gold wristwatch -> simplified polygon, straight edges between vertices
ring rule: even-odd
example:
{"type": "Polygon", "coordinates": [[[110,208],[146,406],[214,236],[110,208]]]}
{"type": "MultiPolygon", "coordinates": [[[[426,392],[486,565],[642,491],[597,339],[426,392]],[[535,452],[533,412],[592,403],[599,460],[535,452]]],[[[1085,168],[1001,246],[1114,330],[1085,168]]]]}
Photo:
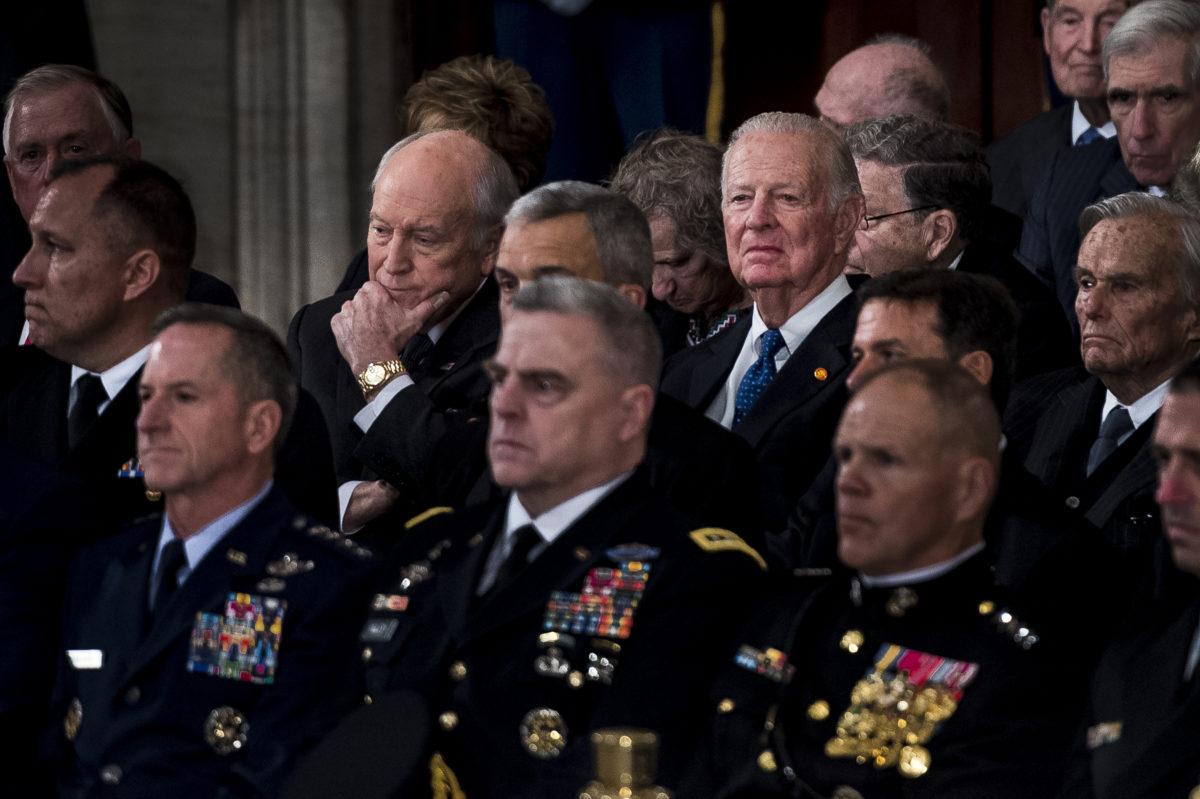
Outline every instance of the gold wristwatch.
{"type": "Polygon", "coordinates": [[[365,399],[369,399],[370,394],[385,385],[397,376],[406,374],[406,370],[401,361],[397,359],[393,359],[385,361],[369,363],[365,370],[357,376],[357,380],[365,399]]]}

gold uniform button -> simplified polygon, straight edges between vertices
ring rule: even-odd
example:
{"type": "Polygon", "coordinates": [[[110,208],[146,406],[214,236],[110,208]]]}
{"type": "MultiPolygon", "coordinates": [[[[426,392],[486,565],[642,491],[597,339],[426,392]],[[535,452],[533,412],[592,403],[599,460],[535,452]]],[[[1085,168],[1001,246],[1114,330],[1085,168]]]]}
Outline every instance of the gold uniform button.
{"type": "Polygon", "coordinates": [[[142,692],[136,685],[127,690],[124,696],[124,700],[126,704],[133,705],[139,702],[142,696],[142,692]]]}
{"type": "Polygon", "coordinates": [[[717,704],[717,712],[721,714],[726,714],[732,711],[735,707],[735,701],[729,698],[724,698],[717,704]]]}
{"type": "Polygon", "coordinates": [[[852,629],[845,632],[839,643],[840,648],[852,654],[857,654],[864,642],[864,634],[859,630],[852,629]]]}
{"type": "Polygon", "coordinates": [[[760,769],[765,772],[776,772],[777,766],[773,752],[769,749],[764,749],[757,758],[757,764],[760,769]]]}
{"type": "Polygon", "coordinates": [[[989,615],[994,611],[995,605],[993,601],[989,600],[983,600],[978,607],[978,611],[980,615],[989,615]]]}
{"type": "Polygon", "coordinates": [[[438,722],[442,729],[447,732],[455,729],[458,723],[458,717],[456,713],[452,711],[448,711],[439,715],[438,722]]]}
{"type": "Polygon", "coordinates": [[[119,785],[123,776],[122,768],[115,764],[109,764],[101,768],[99,775],[101,782],[107,785],[114,786],[119,785]]]}
{"type": "Polygon", "coordinates": [[[372,696],[369,694],[365,695],[363,700],[364,704],[368,705],[372,704],[373,700],[372,696]]]}
{"type": "Polygon", "coordinates": [[[364,647],[361,654],[362,660],[365,662],[370,660],[373,654],[373,650],[369,647],[364,647]]]}
{"type": "Polygon", "coordinates": [[[1188,799],[1200,799],[1200,785],[1198,785],[1190,791],[1188,795],[1188,799]]]}
{"type": "Polygon", "coordinates": [[[925,774],[930,767],[931,755],[927,749],[918,745],[908,745],[901,748],[898,769],[903,776],[910,778],[916,778],[925,774]]]}
{"type": "Polygon", "coordinates": [[[449,676],[456,681],[461,681],[468,675],[468,669],[464,662],[460,661],[456,661],[449,667],[449,676]]]}
{"type": "Polygon", "coordinates": [[[808,707],[807,714],[810,719],[814,721],[822,721],[829,717],[830,713],[830,706],[825,700],[816,700],[808,707]]]}
{"type": "Polygon", "coordinates": [[[570,672],[567,676],[567,681],[570,687],[577,689],[580,688],[584,685],[584,676],[582,672],[576,670],[570,672]]]}

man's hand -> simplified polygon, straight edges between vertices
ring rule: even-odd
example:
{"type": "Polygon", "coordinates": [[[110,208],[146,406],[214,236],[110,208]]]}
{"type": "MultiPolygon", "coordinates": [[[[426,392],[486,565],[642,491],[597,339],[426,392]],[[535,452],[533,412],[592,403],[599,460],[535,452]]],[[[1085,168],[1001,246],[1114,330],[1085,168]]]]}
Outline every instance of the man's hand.
{"type": "Polygon", "coordinates": [[[355,375],[361,374],[371,362],[380,362],[395,358],[411,337],[421,330],[434,313],[448,302],[451,296],[445,291],[440,292],[411,308],[405,308],[395,301],[384,287],[374,281],[367,281],[351,300],[344,303],[340,312],[332,317],[331,325],[339,351],[355,375]]]}
{"type": "Polygon", "coordinates": [[[378,480],[371,482],[364,482],[354,487],[342,521],[342,530],[347,531],[356,531],[385,513],[395,504],[399,497],[399,492],[385,480],[378,480]]]}

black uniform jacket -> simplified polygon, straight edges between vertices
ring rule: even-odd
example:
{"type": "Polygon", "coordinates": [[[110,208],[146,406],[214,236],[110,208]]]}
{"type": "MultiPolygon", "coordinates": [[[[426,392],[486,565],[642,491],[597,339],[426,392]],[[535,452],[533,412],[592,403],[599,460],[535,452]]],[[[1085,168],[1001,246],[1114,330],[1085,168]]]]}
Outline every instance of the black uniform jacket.
{"type": "MultiPolygon", "coordinates": [[[[619,724],[651,729],[660,735],[659,783],[674,785],[706,710],[706,690],[719,664],[728,660],[732,636],[756,590],[764,564],[759,555],[730,532],[714,528],[697,529],[649,491],[637,473],[576,521],[507,584],[478,599],[475,592],[489,552],[502,532],[506,503],[435,515],[408,530],[426,542],[415,560],[392,562],[362,634],[367,694],[382,698],[396,691],[416,692],[426,699],[434,724],[421,757],[396,756],[420,763],[402,796],[428,795],[431,760],[445,765],[433,772],[442,784],[457,783],[468,797],[561,797],[574,795],[593,776],[589,732],[619,724]],[[587,595],[613,588],[612,616],[586,620],[587,595]]],[[[403,784],[408,775],[389,775],[380,767],[379,779],[403,784]]]]}
{"type": "Polygon", "coordinates": [[[992,584],[986,554],[980,553],[941,577],[907,586],[864,588],[858,578],[843,574],[803,577],[751,616],[755,623],[716,687],[712,699],[717,713],[681,793],[690,797],[959,797],[973,799],[1052,796],[1057,790],[1083,702],[1085,671],[1031,620],[1001,602],[992,584]]]}
{"type": "Polygon", "coordinates": [[[1200,621],[1200,586],[1193,582],[1190,599],[1151,607],[1128,624],[1101,660],[1094,677],[1086,724],[1081,734],[1064,798],[1068,799],[1173,799],[1193,796],[1200,785],[1200,672],[1187,683],[1183,679],[1187,653],[1200,621]]]}
{"type": "Polygon", "coordinates": [[[147,610],[151,567],[162,522],[155,516],[81,552],[72,567],[53,712],[59,723],[53,733],[61,745],[60,788],[62,796],[197,797],[274,795],[293,756],[333,721],[335,688],[346,671],[373,574],[371,553],[295,511],[277,487],[215,545],[151,622],[147,610]],[[281,613],[272,683],[262,683],[268,674],[226,672],[215,651],[192,641],[204,638],[205,615],[218,649],[221,637],[254,649],[259,663],[268,662],[272,622],[281,613]],[[250,641],[230,620],[251,606],[263,612],[263,624],[250,641]],[[219,674],[191,668],[194,654],[207,651],[219,674]]]}

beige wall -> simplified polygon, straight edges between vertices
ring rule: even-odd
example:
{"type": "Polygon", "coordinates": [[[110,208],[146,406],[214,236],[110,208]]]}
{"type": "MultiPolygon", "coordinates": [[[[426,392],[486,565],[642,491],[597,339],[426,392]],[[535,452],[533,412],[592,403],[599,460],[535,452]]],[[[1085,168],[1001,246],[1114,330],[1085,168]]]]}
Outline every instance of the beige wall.
{"type": "Polygon", "coordinates": [[[364,239],[369,180],[379,155],[400,135],[394,106],[411,80],[402,18],[387,0],[189,0],[179,3],[156,0],[92,0],[89,5],[99,70],[122,86],[129,98],[144,156],[180,177],[195,204],[200,228],[196,266],[233,284],[245,309],[262,317],[282,333],[295,310],[304,303],[328,295],[364,239]]]}

